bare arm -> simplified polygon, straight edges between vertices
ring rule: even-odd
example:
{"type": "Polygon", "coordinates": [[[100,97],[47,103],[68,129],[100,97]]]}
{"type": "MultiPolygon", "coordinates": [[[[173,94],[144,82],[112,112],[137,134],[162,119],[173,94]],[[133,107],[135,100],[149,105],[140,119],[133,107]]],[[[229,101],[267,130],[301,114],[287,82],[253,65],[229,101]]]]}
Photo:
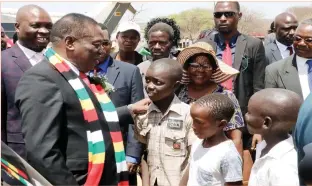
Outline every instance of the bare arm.
{"type": "Polygon", "coordinates": [[[189,175],[189,165],[188,165],[184,173],[180,182],[179,186],[186,186],[188,181],[189,175]]]}
{"type": "Polygon", "coordinates": [[[239,182],[229,182],[225,183],[225,186],[242,186],[243,185],[242,181],[237,181],[239,182]]]}
{"type": "Polygon", "coordinates": [[[236,148],[241,156],[242,156],[243,150],[242,135],[242,131],[238,129],[233,129],[235,130],[226,131],[226,135],[233,141],[236,147],[236,148]]]}

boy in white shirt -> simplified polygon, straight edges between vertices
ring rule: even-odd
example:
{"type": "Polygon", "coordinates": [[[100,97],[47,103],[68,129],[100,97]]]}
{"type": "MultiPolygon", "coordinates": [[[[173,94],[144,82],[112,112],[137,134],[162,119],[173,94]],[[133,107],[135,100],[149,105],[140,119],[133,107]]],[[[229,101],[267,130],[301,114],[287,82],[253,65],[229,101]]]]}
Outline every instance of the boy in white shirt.
{"type": "Polygon", "coordinates": [[[250,98],[248,106],[248,111],[245,116],[248,129],[251,134],[261,134],[264,140],[258,144],[257,149],[259,153],[255,162],[252,168],[248,186],[262,186],[266,185],[271,186],[299,186],[297,159],[297,153],[294,147],[292,136],[289,135],[289,131],[292,129],[296,122],[299,110],[302,103],[300,96],[293,92],[285,89],[270,88],[262,90],[256,93],[250,98]]]}
{"type": "Polygon", "coordinates": [[[235,108],[231,100],[225,95],[217,93],[213,93],[203,97],[194,102],[191,107],[191,116],[193,119],[193,129],[195,134],[199,139],[193,143],[188,167],[180,183],[180,185],[196,186],[233,185],[242,185],[242,161],[241,157],[232,141],[228,139],[223,131],[223,129],[231,119],[234,113],[235,108]]]}

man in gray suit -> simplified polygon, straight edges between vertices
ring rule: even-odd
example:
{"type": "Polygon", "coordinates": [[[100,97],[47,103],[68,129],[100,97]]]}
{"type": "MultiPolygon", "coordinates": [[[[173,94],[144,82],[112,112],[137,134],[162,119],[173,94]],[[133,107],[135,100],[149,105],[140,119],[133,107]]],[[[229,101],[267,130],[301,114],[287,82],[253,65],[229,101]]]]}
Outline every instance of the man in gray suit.
{"type": "Polygon", "coordinates": [[[268,66],[265,71],[265,88],[282,88],[286,89],[291,90],[302,96],[304,100],[308,96],[312,89],[312,71],[311,73],[312,65],[312,19],[307,19],[300,23],[298,27],[295,32],[293,45],[294,45],[295,54],[284,59],[274,63],[268,66]]]}
{"type": "Polygon", "coordinates": [[[265,45],[265,49],[266,59],[267,63],[270,64],[279,60],[284,59],[289,56],[293,54],[293,38],[295,31],[298,26],[298,22],[296,18],[293,14],[288,12],[284,12],[276,16],[274,23],[275,23],[274,29],[276,37],[276,39],[272,42],[265,45]]]}

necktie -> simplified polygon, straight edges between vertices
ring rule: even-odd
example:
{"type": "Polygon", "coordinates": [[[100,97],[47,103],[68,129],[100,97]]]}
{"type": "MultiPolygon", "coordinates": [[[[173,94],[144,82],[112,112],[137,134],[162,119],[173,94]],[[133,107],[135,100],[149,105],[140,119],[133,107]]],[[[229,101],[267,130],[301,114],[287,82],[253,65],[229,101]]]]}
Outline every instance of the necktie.
{"type": "Polygon", "coordinates": [[[292,55],[293,54],[293,50],[292,46],[288,46],[287,49],[287,51],[288,49],[290,53],[288,54],[292,55]]]}
{"type": "Polygon", "coordinates": [[[312,91],[312,60],[308,60],[306,63],[308,64],[308,80],[310,91],[311,93],[312,91]]]}
{"type": "MultiPolygon", "coordinates": [[[[229,43],[227,40],[225,43],[226,46],[224,51],[223,52],[222,57],[222,61],[224,62],[231,67],[232,67],[232,54],[231,49],[229,45],[229,43]]],[[[231,91],[232,91],[233,87],[233,83],[232,81],[233,79],[231,78],[226,81],[222,83],[221,82],[222,86],[223,86],[227,89],[231,91]]]]}

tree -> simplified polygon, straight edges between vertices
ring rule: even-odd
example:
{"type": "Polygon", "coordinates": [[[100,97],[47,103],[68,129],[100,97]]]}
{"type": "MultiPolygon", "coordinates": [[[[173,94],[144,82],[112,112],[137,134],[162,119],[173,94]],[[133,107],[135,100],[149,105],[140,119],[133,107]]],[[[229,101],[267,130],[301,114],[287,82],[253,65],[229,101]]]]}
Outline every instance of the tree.
{"type": "Polygon", "coordinates": [[[175,20],[180,27],[181,34],[182,38],[187,38],[193,41],[196,39],[202,30],[213,27],[213,24],[212,11],[207,9],[201,8],[194,8],[196,9],[192,9],[181,12],[180,13],[167,16],[167,17],[172,18],[175,20]]]}
{"type": "Polygon", "coordinates": [[[266,34],[267,30],[269,29],[270,23],[271,21],[263,19],[263,14],[249,9],[243,6],[241,8],[242,16],[241,20],[240,20],[238,25],[238,29],[241,33],[248,34],[255,33],[266,34]]]}
{"type": "Polygon", "coordinates": [[[286,10],[287,11],[291,12],[296,15],[296,16],[298,20],[298,21],[302,21],[304,20],[312,17],[312,4],[311,6],[303,7],[297,6],[295,7],[291,7],[286,10]]]}

